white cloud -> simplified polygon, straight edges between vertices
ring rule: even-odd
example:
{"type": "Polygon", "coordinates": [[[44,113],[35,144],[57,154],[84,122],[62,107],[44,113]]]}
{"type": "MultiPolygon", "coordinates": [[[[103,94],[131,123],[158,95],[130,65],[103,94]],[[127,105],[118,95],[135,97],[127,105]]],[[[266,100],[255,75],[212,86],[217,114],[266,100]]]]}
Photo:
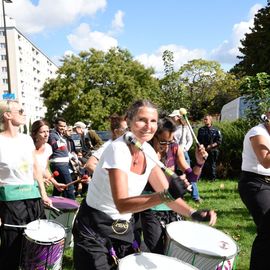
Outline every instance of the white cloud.
{"type": "Polygon", "coordinates": [[[209,54],[209,58],[213,59],[220,62],[221,63],[225,64],[229,64],[232,66],[238,62],[237,56],[241,55],[238,48],[241,46],[240,40],[244,38],[246,33],[250,33],[250,29],[248,28],[252,28],[254,24],[254,17],[258,10],[262,8],[263,6],[256,4],[250,9],[249,16],[247,21],[243,21],[238,23],[233,26],[231,38],[228,40],[226,40],[216,48],[212,50],[209,54]]]}
{"type": "Polygon", "coordinates": [[[162,55],[164,50],[170,50],[174,55],[174,67],[176,71],[184,64],[191,60],[200,58],[205,59],[214,60],[219,62],[225,70],[229,70],[232,66],[238,62],[237,56],[240,55],[238,48],[241,45],[240,40],[244,38],[245,34],[250,32],[250,27],[253,28],[254,16],[260,8],[264,7],[256,3],[250,10],[249,16],[247,21],[243,21],[234,25],[232,32],[231,38],[222,42],[218,47],[208,52],[202,49],[195,49],[191,50],[182,46],[173,44],[161,46],[157,51],[151,54],[145,54],[139,55],[135,58],[147,67],[154,67],[157,75],[158,76],[162,75],[164,68],[163,64],[162,55]]]}
{"type": "Polygon", "coordinates": [[[118,10],[114,17],[114,18],[112,22],[112,30],[115,31],[121,31],[124,27],[123,16],[124,18],[124,12],[120,10],[118,10]]]}
{"type": "Polygon", "coordinates": [[[119,44],[118,43],[116,39],[104,33],[96,31],[91,31],[90,27],[87,23],[82,23],[79,27],[75,29],[75,31],[71,34],[67,36],[69,43],[74,50],[79,51],[84,50],[88,50],[89,48],[93,48],[104,51],[108,51],[111,47],[115,47],[119,44]]]}
{"type": "Polygon", "coordinates": [[[6,14],[12,17],[16,18],[17,25],[19,29],[23,32],[27,34],[36,33],[43,31],[48,28],[59,27],[63,26],[67,24],[71,23],[81,16],[89,16],[94,15],[97,11],[105,9],[107,3],[106,0],[40,0],[37,5],[32,4],[30,0],[16,0],[16,4],[6,4],[6,14]]]}
{"type": "Polygon", "coordinates": [[[137,60],[145,66],[148,67],[154,67],[157,74],[162,74],[164,70],[164,67],[162,57],[164,51],[167,50],[173,52],[174,58],[174,66],[175,70],[177,70],[184,64],[191,60],[201,58],[205,58],[206,54],[205,50],[198,49],[190,50],[182,46],[179,46],[174,44],[170,44],[168,45],[164,45],[159,48],[155,53],[149,55],[145,54],[139,55],[134,58],[137,60]]]}

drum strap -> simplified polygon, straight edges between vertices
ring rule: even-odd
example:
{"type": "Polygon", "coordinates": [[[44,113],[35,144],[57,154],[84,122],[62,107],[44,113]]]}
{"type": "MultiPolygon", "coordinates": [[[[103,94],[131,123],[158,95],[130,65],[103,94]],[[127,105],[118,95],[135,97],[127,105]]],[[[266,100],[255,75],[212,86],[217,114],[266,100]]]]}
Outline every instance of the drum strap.
{"type": "Polygon", "coordinates": [[[0,186],[0,200],[3,201],[13,201],[29,199],[40,198],[40,195],[37,182],[36,181],[34,185],[8,185],[0,186]]]}
{"type": "Polygon", "coordinates": [[[86,226],[91,228],[100,235],[105,238],[109,237],[115,239],[130,243],[132,243],[134,238],[133,231],[132,221],[120,220],[114,220],[104,212],[98,210],[91,207],[86,204],[84,199],[80,206],[80,210],[77,216],[79,220],[83,221],[86,226]]]}
{"type": "Polygon", "coordinates": [[[140,252],[139,245],[135,239],[134,241],[133,226],[133,220],[129,221],[118,220],[114,220],[106,214],[98,210],[88,206],[84,200],[83,200],[76,218],[75,223],[76,230],[85,237],[90,239],[94,237],[100,244],[105,245],[109,253],[112,258],[115,265],[119,264],[118,263],[118,257],[113,246],[113,243],[115,240],[123,242],[124,245],[130,244],[135,252],[140,252]]]}

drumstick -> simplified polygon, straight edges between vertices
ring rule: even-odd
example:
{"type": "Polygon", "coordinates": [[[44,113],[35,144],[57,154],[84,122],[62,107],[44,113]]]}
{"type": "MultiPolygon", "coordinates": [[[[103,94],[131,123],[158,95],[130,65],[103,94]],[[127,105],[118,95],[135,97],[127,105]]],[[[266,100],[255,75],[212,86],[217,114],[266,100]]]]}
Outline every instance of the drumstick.
{"type": "Polygon", "coordinates": [[[2,224],[6,227],[10,227],[21,228],[27,228],[27,225],[21,225],[7,224],[2,224]]]}
{"type": "MultiPolygon", "coordinates": [[[[140,150],[149,158],[159,166],[164,172],[167,176],[175,178],[177,177],[178,179],[178,175],[169,168],[165,166],[162,162],[157,159],[155,159],[150,155],[147,153],[143,151],[143,148],[140,142],[136,140],[131,132],[128,132],[124,134],[124,139],[127,144],[132,144],[140,150]]],[[[192,190],[192,185],[189,185],[187,188],[187,189],[190,193],[192,190]]]]}
{"type": "Polygon", "coordinates": [[[78,179],[67,184],[66,183],[66,188],[69,186],[79,182],[83,180],[88,178],[88,175],[83,175],[82,178],[78,179]]]}
{"type": "MultiPolygon", "coordinates": [[[[179,112],[184,118],[193,137],[197,146],[198,146],[199,148],[200,144],[191,126],[187,117],[187,110],[185,108],[181,108],[180,107],[179,112]]],[[[203,159],[206,160],[207,158],[206,154],[204,157],[203,155],[203,159]]]]}
{"type": "Polygon", "coordinates": [[[57,208],[52,205],[49,206],[49,207],[54,210],[58,212],[61,212],[61,210],[57,208]]]}

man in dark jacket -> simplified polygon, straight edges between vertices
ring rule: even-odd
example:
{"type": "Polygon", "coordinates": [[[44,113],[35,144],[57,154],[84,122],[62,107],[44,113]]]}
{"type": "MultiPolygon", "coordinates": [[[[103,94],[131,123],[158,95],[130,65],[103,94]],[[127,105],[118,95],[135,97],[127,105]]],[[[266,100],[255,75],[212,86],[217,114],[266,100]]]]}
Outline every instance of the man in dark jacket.
{"type": "MultiPolygon", "coordinates": [[[[66,140],[64,137],[64,135],[66,128],[66,119],[58,117],[55,121],[55,127],[50,133],[48,142],[52,147],[53,154],[50,157],[50,168],[52,172],[56,171],[60,174],[54,178],[60,183],[68,184],[68,183],[72,182],[72,179],[69,167],[69,162],[70,158],[66,140]]],[[[63,192],[63,196],[75,200],[74,185],[70,185],[70,186],[66,188],[63,192]]],[[[53,191],[53,196],[59,196],[61,193],[55,187],[53,191]]]]}
{"type": "Polygon", "coordinates": [[[221,131],[217,128],[212,126],[212,116],[208,115],[206,115],[203,120],[204,122],[204,126],[198,129],[198,141],[202,144],[203,144],[205,148],[208,153],[208,157],[205,163],[202,173],[202,177],[205,177],[213,181],[216,179],[216,164],[218,157],[219,153],[219,149],[218,149],[222,141],[221,131]]]}

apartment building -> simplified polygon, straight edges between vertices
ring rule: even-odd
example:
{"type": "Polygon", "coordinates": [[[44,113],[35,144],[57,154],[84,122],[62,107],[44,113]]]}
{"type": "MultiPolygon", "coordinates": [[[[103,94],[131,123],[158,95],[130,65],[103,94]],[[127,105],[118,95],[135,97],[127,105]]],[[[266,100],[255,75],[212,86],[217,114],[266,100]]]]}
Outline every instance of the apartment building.
{"type": "MultiPolygon", "coordinates": [[[[25,110],[28,123],[32,123],[36,120],[44,117],[46,110],[44,106],[43,99],[40,95],[41,93],[41,89],[46,79],[56,77],[57,66],[39,49],[16,28],[16,24],[14,19],[6,17],[6,26],[8,49],[10,76],[11,93],[15,94],[15,98],[19,100],[25,110]]],[[[8,76],[7,59],[4,26],[3,28],[3,22],[0,26],[0,99],[2,99],[4,94],[8,94],[8,76]]]]}

